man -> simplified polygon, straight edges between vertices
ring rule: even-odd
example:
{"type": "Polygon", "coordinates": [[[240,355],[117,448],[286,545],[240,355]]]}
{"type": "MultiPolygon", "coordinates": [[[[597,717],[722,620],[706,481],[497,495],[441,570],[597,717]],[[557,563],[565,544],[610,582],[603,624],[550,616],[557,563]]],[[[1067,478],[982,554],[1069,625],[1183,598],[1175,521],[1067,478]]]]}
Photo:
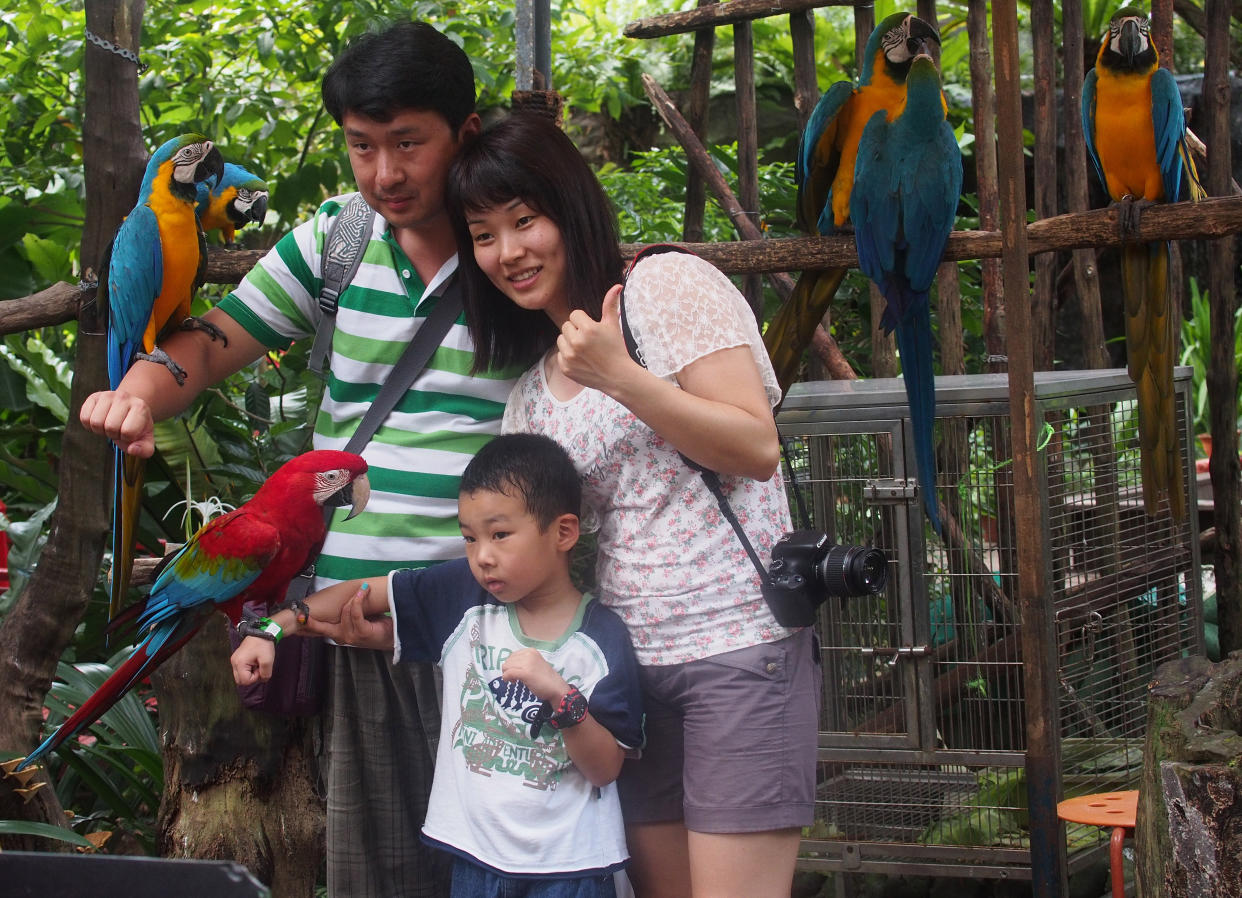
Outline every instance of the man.
{"type": "MultiPolygon", "coordinates": [[[[413,22],[356,38],[330,67],[323,80],[324,106],[343,129],[358,191],[377,214],[361,267],[339,299],[329,378],[315,428],[315,448],[342,448],[456,270],[456,246],[442,198],[447,172],[458,149],[479,132],[472,67],[462,50],[428,24],[413,22]]],[[[391,665],[384,653],[338,646],[330,651],[331,694],[327,713],[328,883],[332,896],[436,896],[448,893],[438,862],[420,842],[439,718],[430,666],[391,665]]],[[[367,513],[349,524],[336,517],[317,563],[317,589],[339,580],[381,575],[394,568],[425,566],[463,553],[456,521],[458,479],[474,452],[496,434],[511,381],[500,376],[469,375],[473,346],[460,319],[365,450],[373,491],[367,513]]],[[[348,198],[332,199],[278,243],[235,290],[204,317],[223,331],[227,344],[199,332],[176,332],[160,345],[188,374],[180,389],[163,366],[139,361],[114,391],[88,396],[79,415],[85,427],[109,437],[130,454],[151,455],[154,423],[183,411],[204,388],[316,330],[325,234],[348,198]]]]}

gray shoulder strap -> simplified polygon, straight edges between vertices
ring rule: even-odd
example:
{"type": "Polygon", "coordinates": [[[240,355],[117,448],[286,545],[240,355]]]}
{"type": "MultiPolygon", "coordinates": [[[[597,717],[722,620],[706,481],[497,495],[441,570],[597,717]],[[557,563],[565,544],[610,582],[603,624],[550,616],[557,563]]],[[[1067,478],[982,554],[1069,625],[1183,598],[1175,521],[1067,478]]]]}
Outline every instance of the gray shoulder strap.
{"type": "Polygon", "coordinates": [[[323,374],[333,335],[339,295],[352,280],[360,265],[373,227],[374,212],[359,193],[354,195],[341,210],[330,226],[325,239],[322,263],[322,276],[323,282],[318,301],[322,312],[307,365],[318,374],[323,374]]]}

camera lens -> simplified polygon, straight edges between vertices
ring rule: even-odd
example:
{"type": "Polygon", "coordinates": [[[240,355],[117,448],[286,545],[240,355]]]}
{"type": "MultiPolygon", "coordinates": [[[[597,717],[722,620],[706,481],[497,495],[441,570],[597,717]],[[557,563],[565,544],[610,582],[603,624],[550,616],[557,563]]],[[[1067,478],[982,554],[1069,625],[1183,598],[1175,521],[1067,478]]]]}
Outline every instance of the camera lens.
{"type": "Polygon", "coordinates": [[[881,550],[863,546],[844,546],[838,545],[830,548],[820,563],[818,572],[827,594],[843,597],[877,594],[885,589],[887,578],[887,557],[881,550]]]}

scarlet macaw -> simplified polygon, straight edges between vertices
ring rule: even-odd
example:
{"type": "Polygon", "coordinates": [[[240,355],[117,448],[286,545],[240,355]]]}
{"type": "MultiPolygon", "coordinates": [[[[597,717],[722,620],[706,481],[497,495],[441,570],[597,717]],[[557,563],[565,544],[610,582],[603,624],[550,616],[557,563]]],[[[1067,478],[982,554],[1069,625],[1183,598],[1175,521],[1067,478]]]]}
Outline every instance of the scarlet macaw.
{"type": "MultiPolygon", "coordinates": [[[[939,35],[931,25],[909,13],[896,13],[885,18],[871,33],[862,55],[862,67],[857,86],[849,81],[836,81],[820,98],[799,141],[795,173],[797,184],[796,214],[798,226],[807,234],[830,235],[848,226],[857,152],[863,129],[877,111],[884,110],[890,120],[898,114],[906,99],[906,80],[912,59],[920,48],[933,43],[938,51],[939,35]]],[[[764,338],[782,389],[788,388],[796,373],[800,357],[845,275],[846,268],[802,272],[789,299],[766,329],[764,338]]]]}
{"type": "Polygon", "coordinates": [[[953,227],[962,184],[961,154],[952,127],[947,121],[938,68],[938,42],[924,37],[913,55],[906,80],[907,101],[892,120],[883,109],[875,111],[862,132],[850,204],[861,270],[878,285],[887,302],[881,323],[889,333],[895,329],[910,410],[918,475],[927,514],[937,532],[941,532],[936,495],[933,432],[935,398],[932,337],[928,294],[953,227]]]}
{"type": "MultiPolygon", "coordinates": [[[[1081,108],[1086,146],[1111,200],[1123,203],[1123,227],[1136,225],[1139,203],[1178,201],[1184,172],[1189,174],[1190,193],[1195,200],[1203,197],[1185,141],[1186,130],[1180,93],[1172,74],[1158,66],[1159,56],[1151,39],[1149,18],[1137,8],[1125,7],[1113,15],[1093,68],[1087,75],[1082,89],[1081,108]]],[[[1146,514],[1155,515],[1163,498],[1175,519],[1182,520],[1186,513],[1182,469],[1179,458],[1173,372],[1179,344],[1180,314],[1171,301],[1168,280],[1169,246],[1164,242],[1143,243],[1125,242],[1122,249],[1122,273],[1128,366],[1137,391],[1138,429],[1146,514]]]]}
{"type": "MultiPolygon", "coordinates": [[[[107,273],[101,279],[102,305],[107,311],[107,361],[110,386],[114,390],[137,357],[165,365],[180,384],[184,381],[184,371],[155,344],[160,333],[173,322],[200,327],[218,337],[218,329],[189,317],[192,297],[201,280],[206,261],[205,243],[194,209],[199,183],[223,173],[223,159],[210,140],[198,134],[186,134],[165,142],[148,161],[136,205],[119,227],[103,262],[107,273]]],[[[112,540],[114,556],[110,611],[114,615],[127,590],[133,560],[135,535],[145,461],[135,456],[125,456],[117,450],[115,456],[115,479],[112,540]]]]}
{"type": "Polygon", "coordinates": [[[131,656],[53,733],[23,760],[17,770],[28,766],[95,721],[137,682],[166,660],[197,632],[213,611],[222,611],[236,626],[245,603],[258,600],[271,608],[281,603],[289,583],[318,553],[326,532],[323,508],[353,505],[347,519],[361,512],[371,493],[364,459],[352,453],[321,449],[298,456],[280,467],[244,505],[203,525],[178,551],[164,561],[146,598],[127,609],[117,621],[137,619],[137,630],[144,635],[131,656]]]}
{"type": "Polygon", "coordinates": [[[233,245],[236,231],[249,222],[262,223],[268,206],[269,191],[265,182],[242,167],[233,163],[225,162],[223,168],[223,173],[218,180],[201,182],[197,186],[197,200],[196,211],[202,228],[205,232],[220,229],[225,245],[233,245]]]}

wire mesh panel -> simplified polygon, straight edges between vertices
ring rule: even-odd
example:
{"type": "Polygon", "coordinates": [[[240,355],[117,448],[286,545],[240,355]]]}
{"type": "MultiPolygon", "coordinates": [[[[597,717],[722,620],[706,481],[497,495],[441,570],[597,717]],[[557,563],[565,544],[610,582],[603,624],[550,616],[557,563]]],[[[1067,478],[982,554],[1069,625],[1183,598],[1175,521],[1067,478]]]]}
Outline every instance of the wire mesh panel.
{"type": "MultiPolygon", "coordinates": [[[[796,519],[802,512],[836,543],[877,546],[890,554],[889,585],[884,595],[862,598],[831,598],[821,607],[819,624],[824,678],[817,821],[804,842],[803,868],[924,872],[967,867],[969,875],[1029,877],[1029,788],[1023,761],[1028,732],[1039,727],[1061,741],[1060,797],[1134,787],[1140,775],[1147,685],[1160,662],[1203,650],[1196,521],[1143,511],[1133,386],[1124,371],[1037,373],[1036,391],[1044,517],[1042,531],[1021,538],[1039,540],[1055,619],[1055,636],[1029,663],[1056,665],[1058,687],[1056,720],[1028,720],[1025,713],[1008,390],[1003,375],[937,379],[938,477],[935,487],[944,526],[939,534],[930,529],[915,484],[904,384],[899,379],[798,385],[786,400],[779,421],[788,456],[787,483],[796,519]]],[[[1066,838],[1072,865],[1102,838],[1096,828],[1069,826],[1066,838]]],[[[1185,425],[1188,371],[1179,368],[1183,460],[1191,457],[1185,425]]],[[[1193,475],[1186,469],[1186,507],[1193,509],[1193,475]]]]}

